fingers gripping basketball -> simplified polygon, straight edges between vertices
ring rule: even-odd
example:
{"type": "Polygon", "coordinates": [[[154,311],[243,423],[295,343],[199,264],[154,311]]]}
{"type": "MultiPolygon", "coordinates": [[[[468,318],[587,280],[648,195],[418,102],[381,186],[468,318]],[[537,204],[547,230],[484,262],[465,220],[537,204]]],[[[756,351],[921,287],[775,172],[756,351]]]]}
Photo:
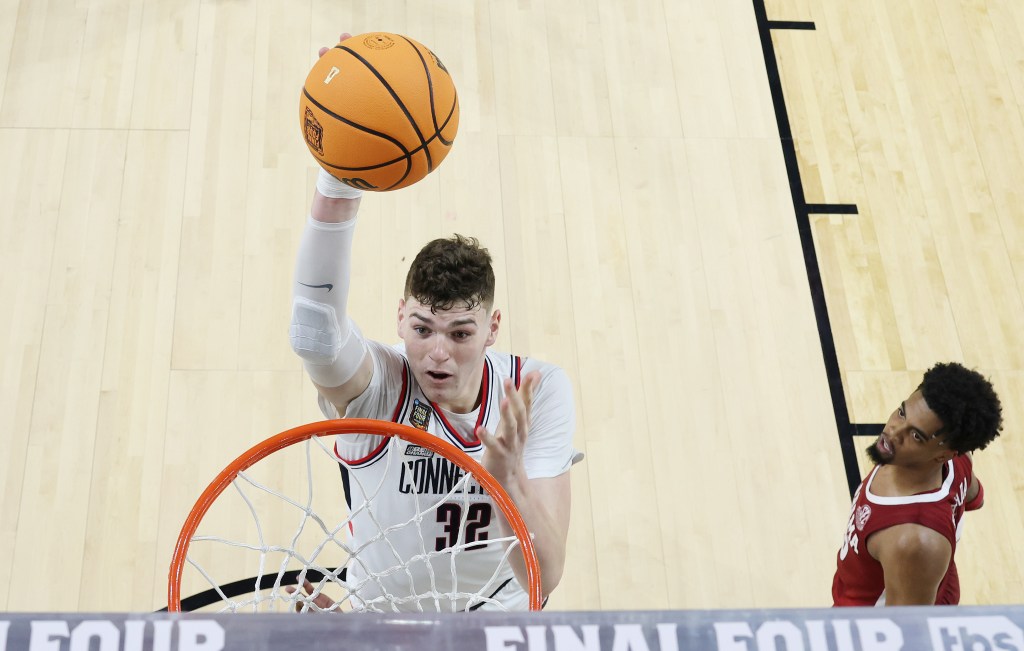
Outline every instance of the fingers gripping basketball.
{"type": "Polygon", "coordinates": [[[444,160],[454,141],[458,127],[459,113],[457,93],[447,69],[429,49],[409,37],[379,31],[348,38],[326,52],[311,69],[300,96],[300,123],[307,146],[322,167],[334,176],[352,187],[365,190],[382,191],[405,187],[423,178],[444,160]]]}

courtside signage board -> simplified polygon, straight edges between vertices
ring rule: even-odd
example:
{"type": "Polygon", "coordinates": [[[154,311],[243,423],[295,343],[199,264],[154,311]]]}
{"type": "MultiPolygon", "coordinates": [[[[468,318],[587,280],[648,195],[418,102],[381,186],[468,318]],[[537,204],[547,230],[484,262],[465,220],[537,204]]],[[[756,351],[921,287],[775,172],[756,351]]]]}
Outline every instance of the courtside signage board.
{"type": "Polygon", "coordinates": [[[897,651],[1024,651],[1024,606],[1003,607],[961,607],[794,610],[562,612],[501,614],[485,613],[430,615],[276,614],[201,615],[197,614],[0,614],[0,651],[280,651],[298,649],[361,651],[402,648],[418,651],[897,651]]]}

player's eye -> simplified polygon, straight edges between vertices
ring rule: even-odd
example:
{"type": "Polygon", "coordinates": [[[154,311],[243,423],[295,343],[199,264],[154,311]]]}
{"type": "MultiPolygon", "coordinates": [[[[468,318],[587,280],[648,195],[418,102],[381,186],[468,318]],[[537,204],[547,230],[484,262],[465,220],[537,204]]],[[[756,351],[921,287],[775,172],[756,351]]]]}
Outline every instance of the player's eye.
{"type": "Polygon", "coordinates": [[[470,337],[470,333],[463,331],[457,331],[451,334],[457,340],[464,340],[470,337]]]}
{"type": "Polygon", "coordinates": [[[423,326],[414,326],[413,329],[414,332],[422,336],[429,334],[429,330],[423,326]]]}

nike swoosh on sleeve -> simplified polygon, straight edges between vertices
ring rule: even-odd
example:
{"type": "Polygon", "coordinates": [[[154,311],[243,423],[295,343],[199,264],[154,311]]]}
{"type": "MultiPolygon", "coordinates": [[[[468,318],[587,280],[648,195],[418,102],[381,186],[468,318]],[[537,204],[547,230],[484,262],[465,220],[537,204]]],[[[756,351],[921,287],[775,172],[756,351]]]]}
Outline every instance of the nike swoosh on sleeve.
{"type": "Polygon", "coordinates": [[[311,288],[317,289],[318,288],[326,288],[329,293],[333,288],[333,284],[310,285],[305,283],[299,282],[298,284],[311,288]]]}

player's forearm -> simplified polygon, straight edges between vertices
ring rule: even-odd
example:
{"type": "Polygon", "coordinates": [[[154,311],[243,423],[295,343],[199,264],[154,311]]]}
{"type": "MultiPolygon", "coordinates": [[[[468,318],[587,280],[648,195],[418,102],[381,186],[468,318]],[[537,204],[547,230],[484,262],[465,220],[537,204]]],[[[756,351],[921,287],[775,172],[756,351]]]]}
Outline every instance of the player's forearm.
{"type": "MultiPolygon", "coordinates": [[[[514,481],[504,486],[515,504],[533,538],[534,545],[541,571],[542,591],[545,597],[551,593],[559,583],[564,570],[566,551],[566,528],[560,524],[559,520],[543,501],[538,493],[530,490],[529,480],[514,481]]],[[[518,582],[525,588],[528,584],[528,578],[524,557],[520,554],[512,554],[509,559],[518,582]]],[[[511,529],[502,518],[501,525],[505,535],[511,535],[511,529]]]]}
{"type": "Polygon", "coordinates": [[[898,590],[890,593],[888,587],[886,590],[886,595],[885,606],[891,606],[935,605],[935,601],[937,592],[937,588],[933,590],[929,588],[921,589],[917,587],[904,590],[898,590]]]}
{"type": "Polygon", "coordinates": [[[365,350],[361,337],[348,319],[347,311],[353,239],[361,192],[348,187],[321,171],[311,209],[311,213],[301,236],[294,275],[292,317],[289,335],[292,348],[303,360],[308,374],[319,387],[335,388],[345,386],[362,366],[365,350]]]}

